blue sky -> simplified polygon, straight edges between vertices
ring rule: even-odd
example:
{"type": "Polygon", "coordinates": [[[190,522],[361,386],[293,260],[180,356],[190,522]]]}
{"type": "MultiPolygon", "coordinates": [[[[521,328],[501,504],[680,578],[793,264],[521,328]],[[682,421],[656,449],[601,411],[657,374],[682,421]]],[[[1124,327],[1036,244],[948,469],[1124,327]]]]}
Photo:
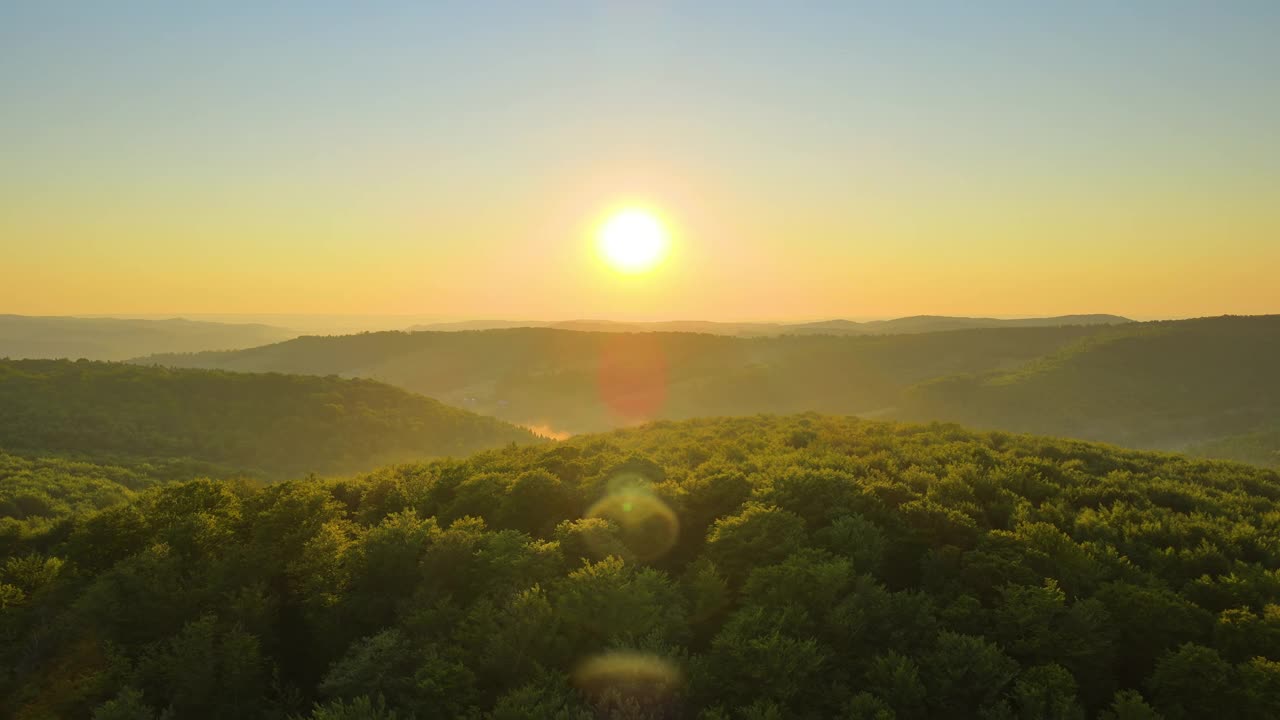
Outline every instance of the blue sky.
{"type": "Polygon", "coordinates": [[[586,303],[608,316],[770,314],[740,289],[755,280],[788,299],[776,315],[866,314],[923,311],[1018,312],[1010,297],[1038,286],[996,282],[988,295],[974,294],[958,274],[992,261],[1009,271],[1046,272],[1045,297],[1024,298],[1028,311],[1114,310],[1155,314],[1264,309],[1275,295],[1238,290],[1260,262],[1276,261],[1277,189],[1280,184],[1280,2],[675,3],[607,2],[418,3],[0,3],[1,233],[18,248],[8,304],[38,310],[224,310],[241,301],[224,287],[237,284],[255,311],[335,311],[321,290],[348,270],[363,292],[354,310],[419,312],[459,303],[465,314],[513,313],[531,296],[542,313],[560,316],[586,303]],[[647,293],[604,287],[555,243],[617,197],[660,204],[685,231],[686,265],[647,293]],[[1205,268],[1205,245],[1216,245],[1200,295],[1161,281],[1109,297],[1080,280],[1110,259],[1133,271],[1156,256],[1166,274],[1205,268]],[[851,281],[830,268],[845,265],[899,276],[913,268],[962,297],[941,302],[910,283],[896,290],[854,270],[851,281]],[[48,277],[59,266],[97,294],[33,300],[21,277],[48,277]],[[450,278],[489,272],[521,292],[495,300],[450,278]],[[174,276],[198,274],[188,306],[164,303],[174,276]],[[262,285],[304,257],[287,300],[262,285]],[[428,282],[400,274],[406,267],[435,268],[428,282]]]}

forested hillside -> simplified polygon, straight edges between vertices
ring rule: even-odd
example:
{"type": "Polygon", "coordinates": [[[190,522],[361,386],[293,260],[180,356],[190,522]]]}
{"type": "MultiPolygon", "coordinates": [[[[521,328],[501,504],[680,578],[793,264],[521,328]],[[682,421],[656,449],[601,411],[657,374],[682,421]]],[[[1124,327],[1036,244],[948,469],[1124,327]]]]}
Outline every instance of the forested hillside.
{"type": "Polygon", "coordinates": [[[207,472],[210,466],[272,479],[300,474],[354,472],[392,461],[443,455],[459,455],[512,442],[528,442],[537,439],[527,431],[374,381],[318,377],[170,369],[84,361],[27,360],[0,362],[0,450],[23,456],[63,456],[96,462],[135,465],[155,458],[171,465],[176,459],[188,459],[207,472]]]}
{"type": "Polygon", "coordinates": [[[154,356],[139,362],[177,366],[371,377],[460,406],[523,424],[542,425],[573,433],[609,429],[644,419],[811,411],[851,414],[882,411],[895,405],[906,387],[935,377],[1017,367],[1105,329],[1102,325],[1065,327],[975,330],[896,336],[850,337],[819,336],[744,338],[688,333],[605,333],[539,329],[517,329],[465,332],[376,333],[333,337],[308,337],[239,352],[154,356]]]}
{"type": "Polygon", "coordinates": [[[1018,370],[947,378],[924,384],[911,393],[902,413],[912,418],[952,420],[978,426],[1109,441],[1132,446],[1179,448],[1198,445],[1205,452],[1225,453],[1237,459],[1264,460],[1279,449],[1280,401],[1280,316],[1214,318],[1126,325],[1095,334],[1018,370]]]}
{"type": "Polygon", "coordinates": [[[983,329],[865,337],[809,336],[742,338],[685,333],[594,333],[520,329],[471,332],[381,333],[336,337],[309,337],[237,352],[155,356],[144,361],[168,365],[371,377],[460,406],[526,425],[573,433],[613,428],[646,419],[813,411],[915,420],[952,420],[980,427],[1099,440],[1135,447],[1195,451],[1218,457],[1272,464],[1280,451],[1280,374],[1280,315],[1113,325],[983,329]]]}
{"type": "Polygon", "coordinates": [[[6,554],[24,538],[46,532],[71,515],[96,511],[131,500],[140,492],[159,483],[203,477],[214,478],[242,474],[214,464],[186,459],[163,459],[103,464],[54,456],[30,457],[12,455],[0,450],[0,555],[6,554]]]}
{"type": "Polygon", "coordinates": [[[299,480],[264,487],[201,480],[148,490],[130,504],[87,515],[27,542],[5,564],[0,580],[0,714],[17,718],[565,718],[858,718],[1107,719],[1275,718],[1280,693],[1280,475],[1260,468],[1053,439],[804,415],[664,423],[556,444],[491,451],[468,458],[392,467],[351,479],[299,480]]]}
{"type": "Polygon", "coordinates": [[[161,320],[0,315],[0,358],[58,358],[102,360],[124,360],[146,354],[248,348],[295,337],[297,333],[284,328],[260,324],[204,322],[177,318],[161,320]]]}

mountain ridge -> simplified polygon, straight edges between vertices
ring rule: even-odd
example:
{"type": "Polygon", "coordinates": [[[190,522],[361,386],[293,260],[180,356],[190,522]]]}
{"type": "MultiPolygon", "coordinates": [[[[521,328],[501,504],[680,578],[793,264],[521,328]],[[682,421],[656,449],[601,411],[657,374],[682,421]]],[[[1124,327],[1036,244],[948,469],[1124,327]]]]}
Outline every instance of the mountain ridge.
{"type": "Polygon", "coordinates": [[[289,339],[298,334],[286,328],[257,323],[221,323],[182,318],[148,319],[0,314],[0,358],[27,359],[55,359],[124,360],[144,354],[225,349],[241,349],[289,339]]]}
{"type": "MultiPolygon", "coordinates": [[[[954,420],[986,428],[1045,433],[1161,449],[1186,449],[1248,433],[1250,448],[1270,437],[1268,424],[1280,416],[1280,401],[1267,394],[1260,405],[1254,391],[1230,380],[1247,376],[1255,389],[1272,388],[1277,381],[1267,364],[1280,365],[1280,356],[1267,338],[1280,337],[1280,316],[1225,317],[1087,326],[973,328],[924,333],[841,335],[815,333],[764,337],[662,332],[606,333],[535,328],[308,337],[243,351],[143,358],[139,362],[253,371],[273,371],[372,377],[469,409],[560,433],[589,432],[631,423],[611,410],[652,405],[641,419],[677,419],[700,416],[814,411],[917,420],[954,420]],[[1113,358],[1103,367],[1067,363],[1084,374],[1073,390],[1060,392],[1055,406],[1028,390],[1021,415],[1012,399],[999,411],[1001,387],[1021,383],[1069,358],[1113,358]],[[1163,419],[1136,411],[1141,402],[1168,409],[1163,419]],[[1206,391],[1191,399],[1189,387],[1221,388],[1222,396],[1206,391]],[[1166,348],[1162,339],[1172,335],[1183,339],[1166,348]],[[1215,349],[1197,349],[1196,336],[1215,349]],[[1128,387],[1145,387],[1141,396],[1127,392],[1128,387]],[[1111,387],[1109,396],[1090,387],[1111,387]]],[[[1265,448],[1249,457],[1271,457],[1265,448]]]]}
{"type": "Polygon", "coordinates": [[[1004,327],[1029,327],[1075,325],[1120,324],[1134,321],[1121,316],[1105,314],[1076,314],[1049,317],[1015,318],[994,318],[932,315],[919,315],[885,320],[859,321],[836,319],[801,323],[704,321],[700,320],[653,321],[621,321],[586,318],[562,321],[532,321],[482,320],[423,324],[407,327],[408,332],[506,329],[521,327],[540,327],[570,330],[602,332],[699,332],[743,337],[817,333],[848,334],[884,334],[930,332],[946,330],[1004,327]]]}

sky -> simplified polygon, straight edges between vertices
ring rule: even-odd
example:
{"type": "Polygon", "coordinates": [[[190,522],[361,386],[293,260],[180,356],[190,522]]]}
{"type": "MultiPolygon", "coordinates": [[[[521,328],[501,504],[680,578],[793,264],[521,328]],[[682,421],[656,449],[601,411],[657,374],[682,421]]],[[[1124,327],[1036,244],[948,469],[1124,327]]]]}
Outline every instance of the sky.
{"type": "Polygon", "coordinates": [[[1019,316],[1103,312],[1146,318],[1280,311],[1280,2],[796,2],[621,0],[510,2],[0,2],[0,312],[39,314],[291,313],[428,315],[443,318],[788,320],[933,314],[1019,316]],[[611,211],[636,204],[656,211],[671,232],[670,255],[650,272],[623,275],[600,262],[591,233],[611,211]]]}

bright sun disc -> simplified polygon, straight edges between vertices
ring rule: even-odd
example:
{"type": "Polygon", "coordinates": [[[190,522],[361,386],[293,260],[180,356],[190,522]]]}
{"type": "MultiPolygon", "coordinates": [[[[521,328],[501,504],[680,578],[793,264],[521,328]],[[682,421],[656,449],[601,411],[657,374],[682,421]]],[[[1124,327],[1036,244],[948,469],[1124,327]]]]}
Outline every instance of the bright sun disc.
{"type": "Polygon", "coordinates": [[[617,212],[609,217],[601,227],[598,236],[600,252],[608,264],[621,272],[636,273],[649,270],[660,262],[666,254],[668,242],[666,230],[656,216],[644,210],[628,209],[617,212]]]}

